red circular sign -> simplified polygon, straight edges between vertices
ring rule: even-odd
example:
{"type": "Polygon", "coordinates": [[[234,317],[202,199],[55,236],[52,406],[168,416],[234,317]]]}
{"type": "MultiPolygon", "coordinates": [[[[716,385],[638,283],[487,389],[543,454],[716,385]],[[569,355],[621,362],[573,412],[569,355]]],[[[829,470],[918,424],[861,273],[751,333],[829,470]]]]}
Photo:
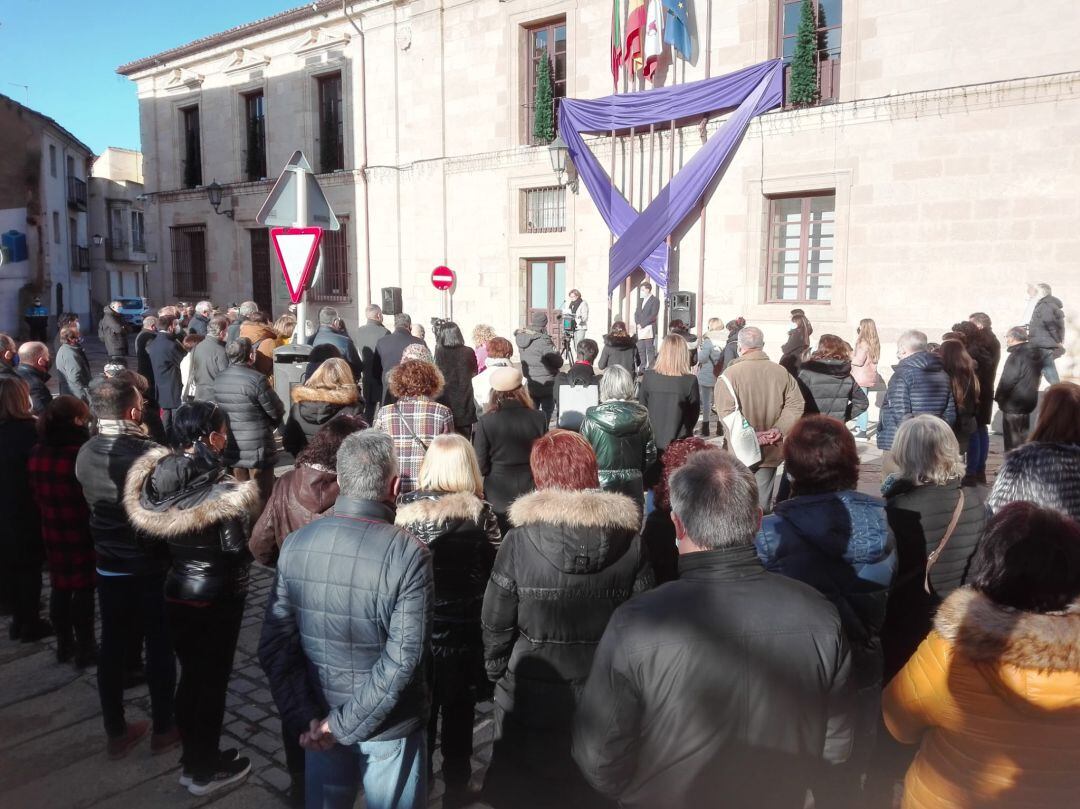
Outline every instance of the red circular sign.
{"type": "Polygon", "coordinates": [[[432,271],[431,280],[434,288],[441,291],[449,290],[453,285],[455,281],[455,274],[451,269],[445,266],[438,266],[432,271]]]}

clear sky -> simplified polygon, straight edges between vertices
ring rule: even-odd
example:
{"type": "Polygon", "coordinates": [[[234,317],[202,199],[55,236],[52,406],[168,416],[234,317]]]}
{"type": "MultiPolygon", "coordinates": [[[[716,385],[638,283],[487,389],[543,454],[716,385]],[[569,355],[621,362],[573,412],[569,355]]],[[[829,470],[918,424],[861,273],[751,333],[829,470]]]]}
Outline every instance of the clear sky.
{"type": "Polygon", "coordinates": [[[0,0],[0,92],[53,118],[99,154],[108,146],[138,149],[140,145],[137,103],[134,84],[114,71],[120,65],[235,26],[303,5],[299,0],[112,0],[0,0]]]}

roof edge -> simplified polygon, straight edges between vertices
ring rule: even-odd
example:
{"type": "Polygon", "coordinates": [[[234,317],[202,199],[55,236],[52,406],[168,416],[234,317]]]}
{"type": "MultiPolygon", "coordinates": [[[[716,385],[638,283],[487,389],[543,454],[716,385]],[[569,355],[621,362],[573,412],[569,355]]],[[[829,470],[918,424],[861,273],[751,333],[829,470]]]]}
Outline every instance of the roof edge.
{"type": "Polygon", "coordinates": [[[94,150],[74,135],[66,128],[53,118],[43,113],[17,101],[9,96],[0,93],[0,100],[10,103],[36,117],[57,130],[74,144],[83,149],[93,158],[98,157],[94,150]]]}

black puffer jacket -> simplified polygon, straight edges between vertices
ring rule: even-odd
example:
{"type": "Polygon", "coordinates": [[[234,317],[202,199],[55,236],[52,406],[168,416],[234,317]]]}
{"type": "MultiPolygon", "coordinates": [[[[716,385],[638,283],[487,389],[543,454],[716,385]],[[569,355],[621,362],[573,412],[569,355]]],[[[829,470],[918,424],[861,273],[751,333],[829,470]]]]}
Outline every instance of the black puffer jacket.
{"type": "Polygon", "coordinates": [[[604,345],[596,366],[600,371],[614,365],[622,366],[630,373],[632,377],[636,375],[640,362],[636,336],[626,336],[614,337],[605,334],[603,338],[604,345]]]}
{"type": "Polygon", "coordinates": [[[1043,442],[1031,442],[1009,452],[997,474],[987,504],[993,514],[1009,503],[1019,501],[1031,502],[1041,507],[1053,509],[1080,522],[1080,445],[1043,442]]]}
{"type": "Polygon", "coordinates": [[[881,634],[885,658],[885,683],[899,670],[930,631],[933,613],[942,600],[964,583],[971,558],[981,537],[986,519],[986,508],[976,489],[963,488],[965,504],[955,531],[931,571],[930,582],[933,593],[928,595],[923,587],[928,555],[938,547],[951,519],[961,491],[960,480],[956,479],[944,485],[928,484],[917,486],[906,480],[890,478],[883,487],[889,524],[895,538],[898,561],[897,574],[887,602],[885,621],[881,634]]]}
{"type": "Polygon", "coordinates": [[[993,404],[995,400],[994,386],[1001,354],[1001,344],[989,329],[979,331],[979,339],[967,348],[976,363],[976,375],[980,388],[976,416],[977,424],[985,426],[989,425],[992,419],[993,404]]]}
{"type": "Polygon", "coordinates": [[[851,375],[850,361],[837,360],[809,359],[801,364],[797,377],[799,387],[805,401],[805,414],[822,414],[846,422],[857,417],[867,409],[869,404],[867,396],[851,375]]]}
{"type": "Polygon", "coordinates": [[[634,594],[651,588],[653,579],[638,533],[641,519],[637,505],[627,496],[594,490],[576,491],[545,489],[520,497],[510,509],[511,528],[500,547],[484,600],[482,620],[487,674],[496,683],[495,702],[521,725],[539,729],[569,730],[579,694],[589,671],[595,649],[614,609],[634,594]]]}
{"type": "Polygon", "coordinates": [[[247,593],[251,556],[247,548],[247,536],[261,506],[257,482],[238,483],[228,476],[219,459],[201,444],[196,444],[194,455],[174,453],[164,448],[154,448],[138,459],[131,467],[125,483],[124,506],[132,525],[146,538],[167,542],[172,562],[166,581],[165,596],[170,600],[204,602],[242,599],[247,593]]]}
{"type": "Polygon", "coordinates": [[[246,365],[232,364],[214,380],[215,401],[227,414],[229,422],[229,439],[224,454],[224,459],[228,466],[244,468],[265,468],[273,465],[275,456],[274,428],[280,424],[284,410],[283,404],[270,386],[266,377],[255,369],[246,365]]]}
{"type": "Polygon", "coordinates": [[[1034,308],[1028,328],[1029,336],[1029,341],[1033,346],[1043,349],[1054,349],[1062,344],[1064,337],[1064,317],[1062,301],[1053,295],[1049,295],[1040,299],[1034,308]]]}
{"type": "Polygon", "coordinates": [[[331,514],[293,533],[282,547],[276,578],[268,603],[259,646],[259,661],[266,673],[274,700],[291,726],[306,727],[311,720],[326,717],[335,740],[341,745],[401,739],[427,725],[430,705],[430,645],[433,598],[431,552],[414,536],[392,525],[395,510],[382,503],[340,497],[331,514]]]}
{"type": "Polygon", "coordinates": [[[1042,365],[1042,350],[1026,342],[1007,347],[1007,357],[994,398],[1003,413],[1022,414],[1031,414],[1037,405],[1042,365]]]}
{"type": "Polygon", "coordinates": [[[477,421],[477,416],[472,384],[472,380],[477,374],[477,363],[474,351],[466,345],[450,348],[438,346],[435,351],[435,363],[444,376],[445,382],[444,390],[437,401],[450,409],[453,415],[455,430],[470,426],[477,421]]]}
{"type": "Polygon", "coordinates": [[[125,480],[128,470],[139,457],[158,446],[147,437],[132,434],[116,435],[98,434],[80,448],[76,461],[76,475],[90,510],[90,531],[94,543],[98,570],[121,574],[151,574],[164,572],[169,566],[168,550],[161,544],[146,544],[130,523],[123,502],[125,480]]]}
{"type": "Polygon", "coordinates": [[[297,386],[292,389],[293,404],[283,430],[283,449],[295,456],[302,451],[321,427],[337,415],[363,416],[364,407],[360,400],[358,390],[355,386],[333,390],[317,389],[304,386],[297,386]]]}
{"type": "Polygon", "coordinates": [[[412,491],[399,500],[395,523],[420,539],[431,550],[434,572],[434,619],[432,635],[432,649],[436,658],[466,655],[481,673],[483,649],[480,620],[484,594],[501,537],[496,517],[489,504],[469,493],[451,493],[427,491],[412,491]]]}

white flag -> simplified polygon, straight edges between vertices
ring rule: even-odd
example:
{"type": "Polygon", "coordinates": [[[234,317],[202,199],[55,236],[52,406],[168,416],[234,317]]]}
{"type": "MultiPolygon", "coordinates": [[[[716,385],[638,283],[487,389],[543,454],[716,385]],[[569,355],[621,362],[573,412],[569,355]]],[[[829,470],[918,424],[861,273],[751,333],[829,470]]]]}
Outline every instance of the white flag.
{"type": "Polygon", "coordinates": [[[645,60],[642,74],[647,78],[652,79],[658,66],[658,62],[664,48],[663,33],[663,25],[664,13],[662,0],[648,0],[646,23],[643,50],[645,60]]]}

